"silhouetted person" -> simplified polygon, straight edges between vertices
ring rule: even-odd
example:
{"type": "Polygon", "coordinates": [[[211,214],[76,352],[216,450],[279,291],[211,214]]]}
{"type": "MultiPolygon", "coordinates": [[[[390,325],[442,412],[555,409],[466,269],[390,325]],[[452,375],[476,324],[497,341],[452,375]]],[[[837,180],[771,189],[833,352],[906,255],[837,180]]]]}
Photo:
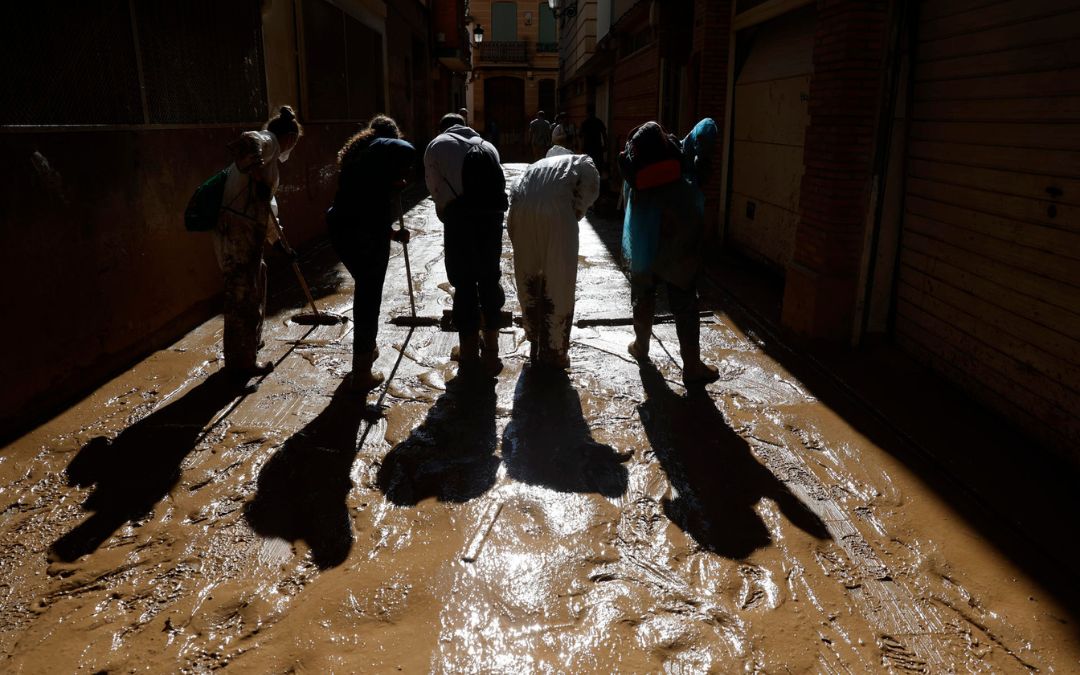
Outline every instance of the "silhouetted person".
{"type": "MultiPolygon", "coordinates": [[[[683,364],[683,380],[686,385],[698,385],[717,380],[718,370],[700,359],[700,328],[697,310],[697,284],[703,265],[704,201],[700,188],[688,178],[683,166],[684,158],[680,143],[666,133],[657,122],[648,122],[632,132],[620,162],[626,184],[627,204],[624,222],[623,251],[631,272],[631,293],[635,339],[628,347],[629,354],[640,362],[648,361],[657,290],[665,288],[674,318],[683,364]]],[[[715,134],[715,124],[708,128],[715,134]]]]}
{"type": "Polygon", "coordinates": [[[605,155],[608,143],[606,127],[602,121],[595,116],[595,107],[588,107],[587,116],[583,122],[580,130],[584,153],[590,156],[603,178],[606,170],[605,155]]]}
{"type": "Polygon", "coordinates": [[[234,379],[225,371],[217,371],[176,400],[161,407],[121,432],[113,439],[95,437],[84,446],[65,470],[69,486],[95,487],[82,506],[93,514],[52,546],[52,555],[61,560],[72,561],[95,550],[124,524],[140,520],[150,515],[157,504],[179,481],[181,464],[203,436],[207,424],[240,393],[234,379]]]}
{"type": "Polygon", "coordinates": [[[538,111],[535,119],[531,121],[528,127],[528,134],[530,145],[532,152],[531,161],[537,161],[545,156],[552,143],[552,125],[546,120],[546,115],[544,111],[538,111]]]}
{"type": "Polygon", "coordinates": [[[569,366],[568,348],[573,319],[578,260],[579,222],[595,200],[599,189],[599,176],[591,160],[586,155],[575,155],[560,146],[552,146],[548,157],[530,165],[511,191],[511,204],[507,219],[507,229],[513,245],[515,279],[526,335],[531,344],[530,359],[564,368],[569,366]]]}
{"type": "Polygon", "coordinates": [[[273,363],[257,363],[266,299],[266,266],[263,260],[263,244],[267,242],[283,245],[271,220],[277,222],[278,214],[275,194],[279,184],[279,164],[286,161],[303,132],[291,107],[284,106],[262,131],[247,132],[229,145],[236,159],[228,170],[222,201],[223,210],[217,228],[213,231],[215,248],[224,278],[224,348],[225,368],[239,381],[266,374],[273,370],[273,363]]]}
{"type": "Polygon", "coordinates": [[[444,260],[448,279],[453,288],[453,319],[459,334],[459,344],[452,352],[452,357],[463,365],[476,363],[479,359],[481,319],[484,327],[483,346],[486,359],[493,365],[498,362],[498,334],[505,297],[501,284],[502,223],[508,203],[505,191],[505,178],[497,149],[464,124],[458,115],[446,115],[440,125],[442,132],[427,147],[424,158],[426,184],[435,204],[437,215],[444,224],[444,260]]]}
{"type": "Polygon", "coordinates": [[[366,392],[383,382],[384,376],[371,370],[378,355],[376,341],[383,286],[389,258],[391,240],[408,244],[409,230],[392,228],[401,208],[400,191],[406,185],[416,158],[415,148],[403,139],[396,123],[391,117],[380,115],[373,118],[365,129],[349,139],[339,152],[339,185],[333,205],[327,215],[328,231],[332,245],[354,279],[354,329],[351,386],[354,391],[366,392]]]}

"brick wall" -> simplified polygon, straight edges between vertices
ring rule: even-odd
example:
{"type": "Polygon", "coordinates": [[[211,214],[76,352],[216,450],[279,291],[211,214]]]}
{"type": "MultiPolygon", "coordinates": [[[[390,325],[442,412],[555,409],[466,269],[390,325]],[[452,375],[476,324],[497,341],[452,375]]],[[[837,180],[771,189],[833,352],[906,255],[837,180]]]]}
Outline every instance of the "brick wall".
{"type": "Polygon", "coordinates": [[[879,114],[887,23],[886,3],[882,0],[853,3],[840,0],[819,0],[813,59],[814,69],[809,92],[810,123],[806,132],[799,221],[793,260],[787,271],[782,322],[798,332],[812,337],[843,341],[851,339],[858,277],[868,210],[876,125],[879,114]]]}

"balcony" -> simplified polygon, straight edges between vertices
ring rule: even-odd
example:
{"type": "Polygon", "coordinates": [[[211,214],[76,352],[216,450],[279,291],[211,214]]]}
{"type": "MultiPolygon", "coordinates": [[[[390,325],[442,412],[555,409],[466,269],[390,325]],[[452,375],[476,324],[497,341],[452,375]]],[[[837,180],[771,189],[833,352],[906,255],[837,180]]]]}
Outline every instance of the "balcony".
{"type": "Polygon", "coordinates": [[[493,63],[527,63],[529,59],[528,41],[494,41],[481,43],[479,47],[479,61],[493,63]]]}

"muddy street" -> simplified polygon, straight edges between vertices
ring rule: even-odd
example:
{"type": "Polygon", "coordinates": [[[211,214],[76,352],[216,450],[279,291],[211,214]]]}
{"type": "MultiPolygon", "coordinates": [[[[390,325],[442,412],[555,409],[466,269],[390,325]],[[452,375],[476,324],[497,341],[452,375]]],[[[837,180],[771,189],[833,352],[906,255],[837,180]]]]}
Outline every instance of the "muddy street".
{"type": "MultiPolygon", "coordinates": [[[[661,323],[654,330],[652,367],[640,367],[625,351],[633,336],[630,325],[573,328],[568,372],[528,368],[528,345],[519,326],[501,331],[502,372],[495,378],[460,373],[448,356],[457,334],[380,323],[378,365],[388,380],[363,401],[341,384],[350,367],[352,325],[308,327],[287,321],[299,305],[289,277],[272,278],[279,309],[267,322],[265,355],[278,365],[253,394],[239,395],[220,381],[222,322],[219,316],[148,358],[0,453],[0,669],[9,673],[126,672],[473,672],[481,673],[627,672],[1079,672],[1076,616],[995,547],[903,462],[879,448],[767,352],[762,338],[714,303],[702,318],[703,357],[722,372],[704,394],[686,395],[673,324],[661,323]]],[[[614,257],[621,223],[591,214],[581,225],[576,319],[629,317],[629,286],[614,257]]],[[[451,300],[443,264],[441,226],[428,199],[406,215],[418,314],[438,316],[451,300]]],[[[333,255],[324,247],[304,259],[323,307],[349,315],[353,283],[341,266],[316,267],[333,255]]],[[[383,319],[409,312],[401,248],[395,243],[384,290],[383,319]]],[[[509,308],[516,308],[509,240],[504,238],[503,279],[509,308]]],[[[508,182],[524,168],[510,164],[508,182]]]]}

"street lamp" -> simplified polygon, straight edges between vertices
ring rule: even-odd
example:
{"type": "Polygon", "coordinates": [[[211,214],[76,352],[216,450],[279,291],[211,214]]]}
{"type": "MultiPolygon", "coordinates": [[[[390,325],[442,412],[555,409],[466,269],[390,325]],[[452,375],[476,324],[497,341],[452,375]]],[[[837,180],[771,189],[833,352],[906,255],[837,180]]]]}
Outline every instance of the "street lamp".
{"type": "Polygon", "coordinates": [[[477,24],[473,31],[473,38],[474,42],[478,45],[483,42],[484,30],[480,24],[477,24]]]}
{"type": "Polygon", "coordinates": [[[577,0],[573,0],[569,3],[564,0],[547,0],[550,9],[553,15],[556,19],[563,17],[572,18],[576,15],[577,9],[577,0]]]}

